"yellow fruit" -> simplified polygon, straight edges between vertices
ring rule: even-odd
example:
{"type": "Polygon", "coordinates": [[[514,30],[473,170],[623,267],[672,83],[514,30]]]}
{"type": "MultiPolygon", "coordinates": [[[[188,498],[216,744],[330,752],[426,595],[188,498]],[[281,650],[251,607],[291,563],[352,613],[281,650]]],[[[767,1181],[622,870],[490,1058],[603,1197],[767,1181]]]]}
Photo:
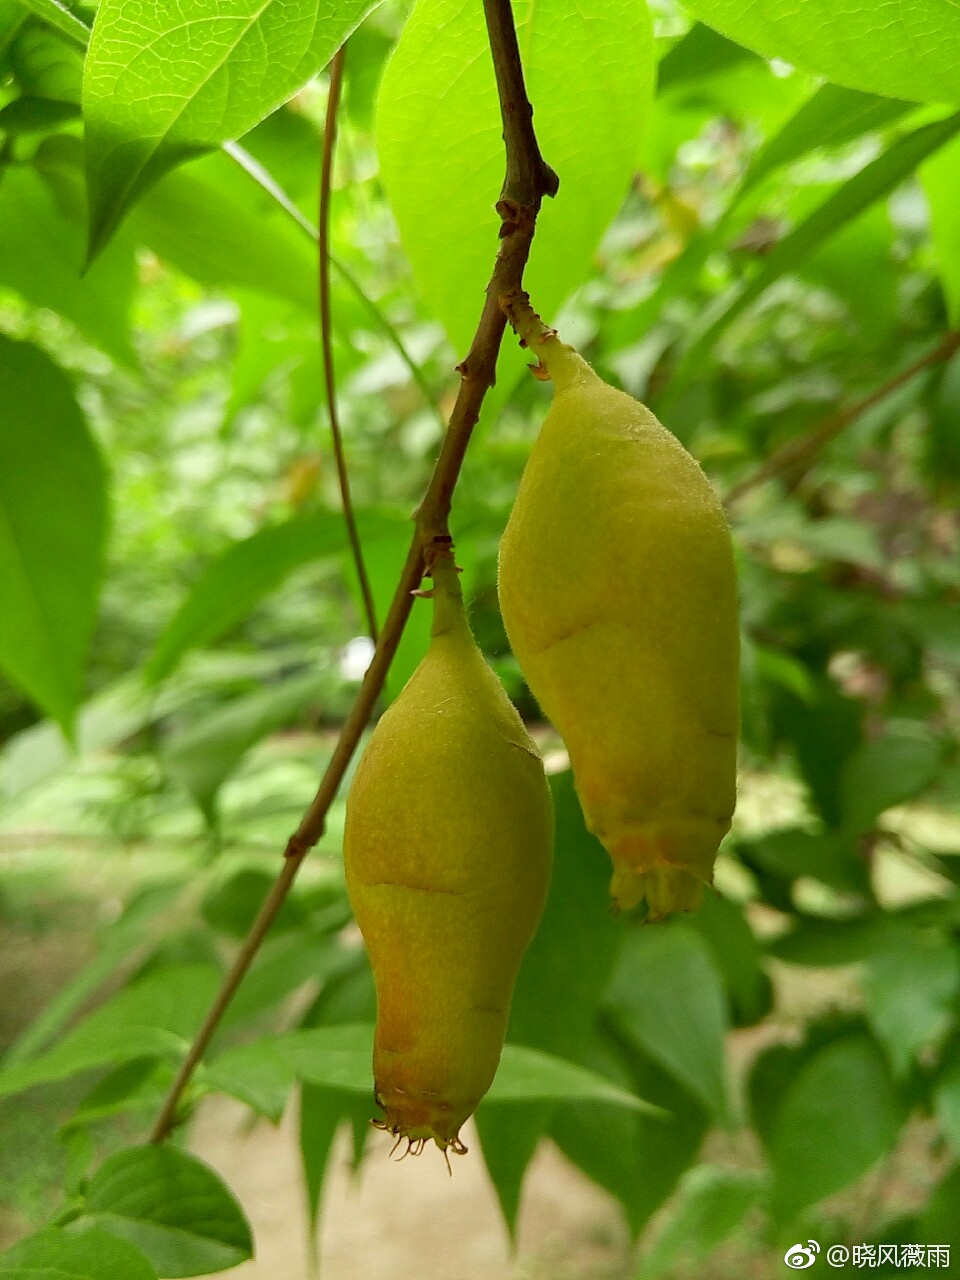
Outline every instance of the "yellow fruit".
{"type": "Polygon", "coordinates": [[[604,843],[614,862],[612,892],[619,907],[628,908],[646,898],[651,918],[697,907],[735,806],[736,746],[738,731],[738,625],[735,575],[730,533],[720,504],[698,464],[642,403],[604,383],[581,357],[542,325],[522,294],[503,301],[511,320],[555,386],[554,398],[524,473],[500,547],[499,594],[507,634],[530,688],[566,743],[587,825],[604,843]]]}
{"type": "Polygon", "coordinates": [[[344,847],[347,888],[373,967],[378,1006],[374,1056],[375,1097],[385,1114],[381,1126],[419,1148],[431,1137],[442,1150],[465,1151],[457,1134],[493,1081],[503,1044],[513,989],[522,956],[537,927],[545,902],[552,856],[552,807],[542,762],[519,717],[478,648],[467,623],[456,570],[448,554],[434,565],[434,621],[428,654],[375,729],[358,768],[348,797],[344,847]]]}

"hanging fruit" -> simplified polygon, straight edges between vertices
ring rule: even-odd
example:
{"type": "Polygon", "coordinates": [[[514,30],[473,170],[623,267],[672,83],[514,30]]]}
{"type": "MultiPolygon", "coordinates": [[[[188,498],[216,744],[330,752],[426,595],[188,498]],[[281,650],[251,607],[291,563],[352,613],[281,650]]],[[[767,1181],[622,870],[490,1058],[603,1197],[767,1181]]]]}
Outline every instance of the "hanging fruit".
{"type": "Polygon", "coordinates": [[[699,906],[703,884],[711,882],[716,849],[730,825],[736,798],[736,749],[738,733],[738,619],[735,571],[730,533],[721,505],[696,461],[642,403],[605,383],[581,357],[541,323],[523,293],[502,300],[512,324],[538,361],[533,372],[554,382],[553,402],[531,452],[500,547],[499,596],[507,633],[528,685],[566,743],[587,826],[603,841],[613,860],[612,894],[619,908],[630,908],[646,898],[650,918],[699,906]]]}
{"type": "Polygon", "coordinates": [[[547,892],[552,854],[552,807],[541,759],[512,704],[481,654],[467,623],[457,571],[449,551],[443,550],[432,567],[434,620],[429,651],[399,696],[379,721],[358,767],[348,796],[344,848],[348,892],[371,960],[378,1002],[374,1057],[375,1097],[385,1116],[378,1124],[419,1150],[431,1137],[442,1150],[465,1151],[458,1133],[492,1083],[504,1041],[512,992],[522,956],[540,920],[547,892]]]}

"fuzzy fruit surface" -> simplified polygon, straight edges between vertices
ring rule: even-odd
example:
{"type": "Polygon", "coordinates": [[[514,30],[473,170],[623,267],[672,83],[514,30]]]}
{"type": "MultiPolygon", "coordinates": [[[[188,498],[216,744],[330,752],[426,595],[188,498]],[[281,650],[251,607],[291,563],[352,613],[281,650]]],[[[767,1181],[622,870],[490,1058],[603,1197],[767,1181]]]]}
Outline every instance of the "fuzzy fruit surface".
{"type": "Polygon", "coordinates": [[[484,660],[468,627],[454,563],[447,557],[434,567],[434,621],[429,652],[373,732],[356,773],[348,796],[344,848],[347,888],[372,964],[378,1003],[374,1058],[376,1096],[385,1113],[384,1128],[413,1142],[433,1138],[441,1149],[463,1150],[457,1134],[493,1081],[505,1036],[511,998],[522,955],[538,924],[546,898],[552,855],[553,820],[550,795],[539,754],[498,680],[484,660]]]}
{"type": "Polygon", "coordinates": [[[646,898],[651,918],[696,907],[735,807],[739,637],[735,572],[730,533],[721,505],[698,464],[643,404],[603,382],[580,356],[543,327],[527,305],[514,323],[554,383],[555,396],[528,461],[500,547],[499,592],[503,618],[513,651],[536,698],[566,742],[587,825],[603,841],[615,864],[611,891],[618,905],[626,909],[646,898]]]}

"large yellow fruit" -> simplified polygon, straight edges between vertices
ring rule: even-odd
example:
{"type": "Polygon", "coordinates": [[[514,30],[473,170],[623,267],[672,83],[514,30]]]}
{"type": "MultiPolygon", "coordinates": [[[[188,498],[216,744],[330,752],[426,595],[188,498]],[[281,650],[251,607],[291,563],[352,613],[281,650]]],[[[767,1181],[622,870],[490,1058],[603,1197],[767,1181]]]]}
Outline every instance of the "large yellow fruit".
{"type": "Polygon", "coordinates": [[[697,907],[734,809],[738,726],[738,623],[735,573],[730,534],[720,503],[697,463],[643,404],[604,383],[581,357],[542,325],[522,294],[503,301],[514,326],[540,363],[536,371],[554,382],[554,398],[527,464],[500,547],[499,590],[503,618],[512,647],[533,693],[566,742],[586,822],[607,848],[614,862],[612,892],[619,907],[630,908],[646,897],[651,918],[697,907]]]}
{"type": "Polygon", "coordinates": [[[534,933],[545,903],[552,856],[552,807],[542,762],[519,717],[475,643],[466,619],[456,570],[448,554],[434,565],[434,621],[428,654],[375,729],[355,775],[348,798],[344,847],[347,888],[372,964],[378,1004],[374,1057],[375,1097],[385,1114],[382,1127],[420,1147],[431,1137],[441,1149],[464,1150],[457,1134],[493,1081],[504,1040],[513,988],[523,953],[534,933]]]}

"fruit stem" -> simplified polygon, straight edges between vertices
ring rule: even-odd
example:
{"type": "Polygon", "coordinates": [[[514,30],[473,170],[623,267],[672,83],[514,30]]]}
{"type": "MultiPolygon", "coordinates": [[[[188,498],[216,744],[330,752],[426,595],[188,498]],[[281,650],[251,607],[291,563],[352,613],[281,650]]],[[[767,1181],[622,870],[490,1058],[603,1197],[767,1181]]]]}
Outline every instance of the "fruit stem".
{"type": "Polygon", "coordinates": [[[438,637],[467,626],[458,569],[453,558],[452,545],[437,553],[430,571],[435,586],[431,593],[434,611],[431,636],[438,637]]]}
{"type": "Polygon", "coordinates": [[[521,339],[521,345],[528,348],[538,359],[538,364],[530,366],[531,371],[539,380],[553,380],[557,389],[567,386],[579,377],[593,374],[591,368],[572,347],[560,340],[555,329],[545,325],[540,315],[533,310],[528,294],[522,290],[515,290],[500,296],[500,305],[514,330],[521,339]]]}

